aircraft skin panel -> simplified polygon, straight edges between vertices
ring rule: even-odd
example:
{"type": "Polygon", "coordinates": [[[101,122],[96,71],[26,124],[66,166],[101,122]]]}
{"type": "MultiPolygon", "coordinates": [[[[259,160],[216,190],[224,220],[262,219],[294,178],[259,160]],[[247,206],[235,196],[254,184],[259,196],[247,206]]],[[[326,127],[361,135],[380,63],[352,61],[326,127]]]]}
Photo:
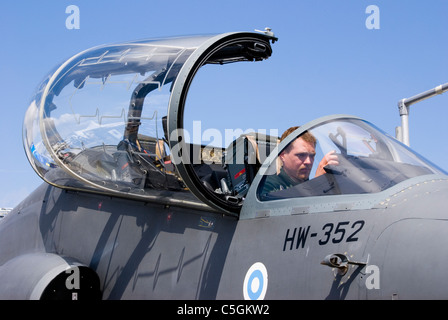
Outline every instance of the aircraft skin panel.
{"type": "MultiPolygon", "coordinates": [[[[40,206],[17,208],[0,227],[6,228],[15,223],[30,223],[29,234],[20,241],[15,241],[7,246],[2,246],[1,250],[10,249],[10,259],[14,253],[38,251],[43,253],[50,252],[63,256],[68,256],[81,262],[96,272],[101,280],[102,299],[215,299],[216,289],[228,247],[231,241],[237,220],[210,212],[200,211],[174,206],[168,208],[162,205],[146,205],[141,202],[68,191],[46,185],[40,188],[40,194],[35,194],[35,203],[45,203],[40,206]],[[67,208],[66,203],[73,203],[67,208]]],[[[1,236],[12,239],[11,229],[1,230],[1,236]]],[[[7,256],[4,252],[0,252],[2,258],[7,256]]]]}
{"type": "Polygon", "coordinates": [[[447,258],[443,251],[447,247],[448,213],[444,199],[448,190],[448,181],[444,179],[431,179],[425,182],[404,189],[393,197],[389,198],[381,204],[383,224],[376,223],[374,236],[366,249],[371,258],[370,263],[379,267],[381,277],[380,290],[367,290],[367,299],[448,299],[448,283],[445,277],[439,275],[444,274],[447,258]],[[420,290],[415,290],[416,286],[420,290]]]}
{"type": "Polygon", "coordinates": [[[39,228],[39,217],[36,213],[41,212],[42,204],[42,193],[48,186],[44,184],[33,192],[20,204],[11,211],[11,216],[8,215],[2,219],[1,230],[0,236],[4,245],[0,246],[0,266],[18,255],[18,253],[26,253],[36,251],[44,251],[45,247],[44,242],[41,236],[39,228]],[[27,231],[22,233],[19,242],[16,238],[17,233],[16,228],[22,229],[27,229],[27,231]],[[28,229],[28,225],[33,227],[28,229]]]}
{"type": "MultiPolygon", "coordinates": [[[[440,200],[448,190],[447,179],[427,181],[411,188],[405,188],[396,195],[383,201],[376,209],[345,211],[238,220],[213,213],[200,212],[178,207],[151,206],[135,201],[65,191],[51,186],[43,185],[24,203],[9,214],[0,225],[0,237],[8,246],[1,246],[2,269],[14,258],[12,254],[38,252],[70,257],[94,270],[100,279],[103,299],[240,299],[260,297],[261,291],[253,284],[266,274],[264,299],[388,299],[392,297],[418,298],[446,296],[445,286],[429,291],[430,286],[418,293],[410,291],[414,284],[404,281],[407,275],[424,284],[441,282],[438,273],[446,262],[443,253],[434,257],[430,250],[435,244],[443,246],[446,240],[446,210],[440,200]],[[346,274],[338,275],[336,269],[321,264],[327,254],[344,253],[350,260],[367,263],[361,268],[350,266],[346,274]],[[365,266],[376,266],[381,268],[380,289],[368,289],[366,283],[368,276],[365,266]],[[7,239],[13,239],[14,224],[31,223],[25,236],[8,243],[7,239]],[[403,273],[397,273],[396,264],[402,265],[403,273]],[[429,212],[422,209],[439,202],[429,212]],[[413,209],[421,209],[417,215],[409,216],[413,209]],[[248,280],[255,286],[248,291],[248,280]],[[419,199],[417,206],[413,199],[419,199]]],[[[0,272],[1,280],[8,284],[8,274],[0,272]]],[[[0,297],[5,297],[6,292],[0,290],[0,297]]]]}
{"type": "MultiPolygon", "coordinates": [[[[376,209],[333,212],[264,218],[239,222],[235,237],[229,255],[238,257],[237,261],[228,260],[223,273],[223,279],[232,279],[224,282],[218,293],[218,298],[227,299],[235,298],[231,293],[233,287],[240,287],[237,298],[242,298],[243,293],[251,289],[242,285],[246,274],[254,264],[262,262],[267,271],[267,287],[265,299],[428,299],[448,297],[447,283],[439,277],[448,261],[445,254],[434,255],[434,246],[445,248],[447,227],[447,211],[442,199],[448,190],[448,183],[447,179],[435,180],[430,179],[426,182],[402,189],[398,194],[384,200],[376,209]],[[348,272],[343,275],[338,274],[338,269],[321,264],[327,254],[344,253],[351,261],[366,263],[361,266],[349,264],[348,272]],[[251,234],[250,241],[243,235],[251,234]],[[413,290],[417,284],[422,290],[413,290]]],[[[258,290],[252,289],[251,294],[257,296],[258,290]]]]}
{"type": "MultiPolygon", "coordinates": [[[[261,298],[257,295],[258,290],[254,289],[248,284],[244,285],[244,280],[248,275],[251,266],[257,263],[261,263],[265,266],[267,278],[264,282],[266,287],[265,300],[275,299],[287,300],[300,299],[358,299],[362,293],[357,283],[356,277],[351,277],[355,282],[345,286],[334,287],[335,279],[335,272],[328,267],[320,264],[327,254],[339,252],[348,252],[353,259],[363,259],[365,245],[370,233],[371,225],[364,226],[356,237],[356,241],[347,243],[346,239],[359,227],[350,228],[357,221],[363,221],[371,214],[362,210],[355,213],[345,213],[341,214],[325,213],[317,215],[286,216],[269,218],[262,218],[251,221],[240,221],[229,255],[239,257],[233,261],[229,259],[224,269],[223,279],[231,279],[223,282],[218,294],[218,299],[244,299],[247,292],[249,296],[261,298]],[[341,222],[346,234],[337,234],[334,238],[337,243],[332,243],[333,236],[327,239],[326,233],[329,229],[330,224],[336,226],[341,222]],[[239,288],[235,297],[234,287],[239,288]],[[249,240],[247,234],[252,235],[249,240]],[[342,241],[338,241],[342,235],[342,241]]],[[[350,275],[356,270],[349,270],[350,275]]]]}

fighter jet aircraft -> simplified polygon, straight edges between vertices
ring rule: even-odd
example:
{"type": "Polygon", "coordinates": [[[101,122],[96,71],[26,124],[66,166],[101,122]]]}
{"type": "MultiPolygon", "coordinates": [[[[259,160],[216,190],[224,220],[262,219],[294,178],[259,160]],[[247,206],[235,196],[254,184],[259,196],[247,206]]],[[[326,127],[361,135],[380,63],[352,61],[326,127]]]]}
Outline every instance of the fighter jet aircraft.
{"type": "Polygon", "coordinates": [[[266,60],[271,56],[273,44],[278,40],[270,29],[263,32],[236,32],[214,35],[147,40],[99,46],[74,55],[51,72],[39,87],[26,112],[23,129],[24,149],[32,167],[45,182],[7,215],[0,225],[0,299],[330,299],[419,299],[448,298],[448,280],[444,276],[448,258],[442,251],[448,244],[448,213],[445,205],[448,194],[448,176],[445,172],[369,122],[351,115],[327,116],[302,125],[284,138],[260,132],[245,133],[224,147],[198,144],[190,139],[184,114],[188,91],[194,77],[203,66],[266,60]],[[305,139],[307,148],[292,154],[307,166],[300,169],[301,181],[286,186],[278,182],[288,172],[286,155],[305,139]],[[318,166],[329,153],[334,161],[318,166]]]}

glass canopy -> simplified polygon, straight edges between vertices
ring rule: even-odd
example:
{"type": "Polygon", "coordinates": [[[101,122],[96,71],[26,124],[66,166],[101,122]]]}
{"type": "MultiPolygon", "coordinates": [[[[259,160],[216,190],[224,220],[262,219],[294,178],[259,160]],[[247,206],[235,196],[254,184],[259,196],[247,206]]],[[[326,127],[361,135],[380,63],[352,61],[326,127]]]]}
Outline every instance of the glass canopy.
{"type": "Polygon", "coordinates": [[[185,99],[190,84],[198,69],[205,64],[222,64],[241,61],[257,61],[267,59],[271,54],[270,41],[276,38],[265,34],[240,32],[206,36],[183,37],[131,42],[95,47],[73,56],[51,72],[39,87],[25,115],[23,131],[24,146],[29,160],[36,172],[47,182],[58,187],[117,195],[125,197],[153,200],[164,194],[167,201],[183,201],[181,196],[171,197],[167,191],[179,194],[190,194],[189,190],[207,204],[229,211],[237,212],[240,206],[219,197],[204,195],[197,171],[190,169],[193,164],[189,161],[175,163],[179,150],[189,148],[179,134],[183,127],[183,114],[185,99]]]}
{"type": "Polygon", "coordinates": [[[264,173],[257,190],[257,196],[259,200],[264,201],[292,198],[338,195],[378,193],[408,179],[419,176],[433,174],[445,174],[444,172],[396,140],[366,121],[354,117],[344,116],[335,116],[330,119],[325,119],[304,132],[297,130],[290,135],[275,159],[264,173]],[[332,164],[323,166],[323,170],[319,171],[319,162],[328,154],[334,155],[336,162],[332,164]]]}

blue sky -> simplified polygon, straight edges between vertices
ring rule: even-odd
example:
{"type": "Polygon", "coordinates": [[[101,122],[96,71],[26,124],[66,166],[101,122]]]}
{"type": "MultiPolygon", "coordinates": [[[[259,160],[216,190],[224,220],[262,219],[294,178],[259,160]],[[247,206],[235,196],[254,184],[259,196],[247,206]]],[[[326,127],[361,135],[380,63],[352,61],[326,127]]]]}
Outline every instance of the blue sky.
{"type": "MultiPolygon", "coordinates": [[[[250,116],[252,124],[260,123],[259,128],[277,128],[280,132],[292,125],[303,124],[318,117],[330,114],[352,114],[370,121],[392,135],[400,121],[397,105],[399,100],[448,82],[448,45],[446,34],[448,27],[448,0],[416,0],[342,0],[216,1],[194,0],[184,1],[120,0],[96,1],[78,0],[66,1],[58,0],[18,1],[0,2],[0,28],[2,36],[0,55],[0,109],[0,139],[2,150],[0,173],[0,207],[13,207],[42,182],[27,161],[22,142],[22,128],[23,118],[36,86],[54,66],[78,52],[100,44],[174,35],[249,31],[270,27],[280,40],[273,45],[274,55],[266,62],[229,67],[230,72],[226,75],[235,86],[229,91],[218,91],[211,81],[197,81],[194,94],[212,101],[219,95],[231,96],[234,101],[247,106],[244,119],[250,116]],[[79,7],[80,29],[66,29],[66,9],[70,4],[79,7]],[[365,25],[370,16],[365,9],[370,5],[376,5],[379,10],[379,29],[369,29],[365,25]],[[247,73],[245,86],[238,86],[238,78],[231,78],[236,69],[247,73]]],[[[411,107],[410,124],[411,147],[444,169],[448,171],[448,137],[445,125],[448,115],[448,92],[411,107]]],[[[216,114],[217,110],[204,110],[204,116],[216,114]]],[[[245,122],[234,122],[240,128],[245,122]]]]}

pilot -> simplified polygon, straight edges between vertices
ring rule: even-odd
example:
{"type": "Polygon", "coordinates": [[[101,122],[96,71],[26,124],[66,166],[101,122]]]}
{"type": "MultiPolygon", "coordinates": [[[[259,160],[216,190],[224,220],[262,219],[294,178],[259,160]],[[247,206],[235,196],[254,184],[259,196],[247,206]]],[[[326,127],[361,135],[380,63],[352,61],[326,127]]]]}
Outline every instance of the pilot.
{"type": "MultiPolygon", "coordinates": [[[[263,193],[268,193],[274,191],[283,190],[291,187],[308,180],[313,166],[316,153],[315,149],[317,140],[310,132],[306,131],[300,136],[294,140],[280,153],[279,158],[281,162],[281,167],[279,173],[276,175],[268,176],[264,186],[263,193]]],[[[315,178],[325,173],[324,167],[328,165],[338,165],[338,158],[334,150],[327,153],[320,162],[316,170],[315,178]]],[[[284,140],[292,132],[299,128],[298,126],[287,129],[282,135],[280,141],[284,140]]]]}

